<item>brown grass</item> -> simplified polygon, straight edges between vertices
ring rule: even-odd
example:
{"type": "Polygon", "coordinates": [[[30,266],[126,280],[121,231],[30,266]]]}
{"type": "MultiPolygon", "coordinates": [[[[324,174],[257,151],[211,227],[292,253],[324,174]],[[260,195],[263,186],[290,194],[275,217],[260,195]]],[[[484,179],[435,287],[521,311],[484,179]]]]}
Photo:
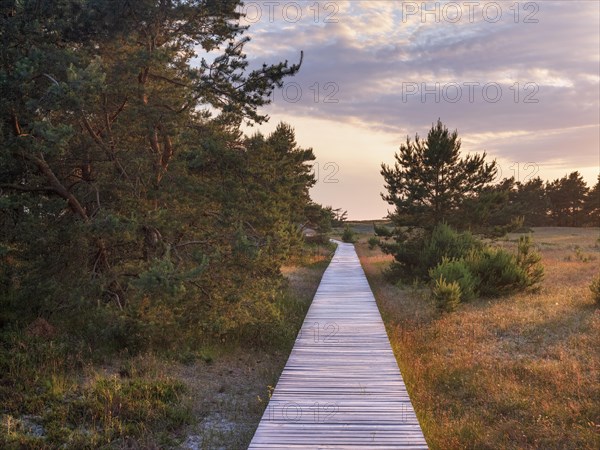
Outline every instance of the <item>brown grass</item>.
{"type": "MultiPolygon", "coordinates": [[[[382,272],[390,258],[375,250],[368,250],[364,236],[356,247],[381,310],[395,354],[429,445],[433,449],[600,449],[600,386],[599,382],[600,310],[593,303],[588,286],[598,270],[599,246],[599,229],[534,228],[533,237],[542,252],[546,275],[541,291],[536,294],[520,294],[493,300],[478,300],[461,306],[457,312],[440,317],[431,303],[426,288],[393,286],[383,279],[382,272]]],[[[516,233],[498,245],[515,248],[516,233]]]]}
{"type": "MultiPolygon", "coordinates": [[[[285,365],[293,342],[289,342],[289,348],[281,348],[264,350],[235,348],[231,349],[206,349],[207,357],[189,366],[180,368],[177,378],[183,380],[190,390],[194,406],[193,413],[200,422],[187,430],[188,437],[182,448],[205,449],[246,449],[251,440],[269,400],[270,395],[285,365]]],[[[323,273],[328,263],[330,252],[324,251],[318,254],[313,254],[302,262],[307,265],[286,267],[281,270],[288,281],[287,292],[288,300],[299,303],[296,323],[290,323],[294,337],[300,327],[306,311],[316,291],[323,273]]]]}

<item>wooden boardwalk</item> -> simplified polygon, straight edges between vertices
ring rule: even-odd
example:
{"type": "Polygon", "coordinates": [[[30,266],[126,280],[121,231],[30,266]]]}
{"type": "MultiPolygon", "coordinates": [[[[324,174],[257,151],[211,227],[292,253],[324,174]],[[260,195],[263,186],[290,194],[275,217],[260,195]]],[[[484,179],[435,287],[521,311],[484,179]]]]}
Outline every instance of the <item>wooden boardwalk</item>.
{"type": "Polygon", "coordinates": [[[333,260],[325,272],[292,351],[251,443],[249,449],[386,449],[427,449],[426,443],[406,390],[371,290],[352,244],[339,243],[333,260]]]}

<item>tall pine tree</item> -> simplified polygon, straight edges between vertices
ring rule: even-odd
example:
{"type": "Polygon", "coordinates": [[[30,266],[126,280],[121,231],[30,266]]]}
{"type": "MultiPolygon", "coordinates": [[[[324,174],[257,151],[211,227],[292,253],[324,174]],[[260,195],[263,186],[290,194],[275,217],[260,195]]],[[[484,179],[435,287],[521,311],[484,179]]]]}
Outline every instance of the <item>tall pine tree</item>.
{"type": "Polygon", "coordinates": [[[395,156],[395,166],[382,165],[381,173],[384,178],[387,193],[382,194],[383,199],[395,208],[389,215],[396,226],[421,227],[427,229],[431,229],[440,222],[446,222],[460,228],[467,228],[472,224],[465,221],[462,212],[465,201],[475,198],[483,189],[491,183],[497,171],[495,162],[485,163],[486,154],[460,156],[461,143],[457,131],[451,132],[438,120],[437,124],[433,125],[424,141],[417,134],[413,142],[407,137],[406,143],[400,146],[399,152],[395,156]]]}
{"type": "MultiPolygon", "coordinates": [[[[279,63],[250,70],[244,48],[246,27],[240,26],[239,1],[210,0],[111,2],[62,0],[46,2],[24,0],[2,2],[0,13],[0,133],[4,150],[0,155],[0,279],[11,308],[21,308],[20,320],[40,316],[59,321],[67,315],[87,330],[94,310],[109,322],[122,324],[128,331],[106,326],[115,336],[152,341],[151,328],[155,327],[157,343],[177,335],[178,326],[199,333],[218,334],[253,326],[278,316],[273,300],[280,276],[281,254],[288,251],[276,238],[295,228],[308,198],[310,152],[282,144],[279,161],[284,169],[269,196],[251,192],[253,207],[246,207],[249,185],[274,181],[262,172],[271,160],[254,160],[245,146],[239,124],[267,120],[258,108],[268,103],[273,89],[299,70],[299,64],[279,63]],[[273,202],[284,206],[285,216],[261,225],[255,218],[273,210],[273,202]]],[[[294,132],[286,133],[289,145],[294,132]]]]}
{"type": "Polygon", "coordinates": [[[585,221],[583,207],[589,190],[579,171],[575,171],[561,178],[547,183],[546,190],[550,203],[551,217],[554,225],[559,226],[579,226],[585,221]]]}

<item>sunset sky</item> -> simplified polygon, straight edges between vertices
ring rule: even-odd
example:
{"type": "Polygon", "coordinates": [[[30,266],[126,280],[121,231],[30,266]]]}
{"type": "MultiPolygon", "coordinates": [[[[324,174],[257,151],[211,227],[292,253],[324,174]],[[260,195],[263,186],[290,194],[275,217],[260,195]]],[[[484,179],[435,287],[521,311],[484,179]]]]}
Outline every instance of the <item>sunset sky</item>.
{"type": "Polygon", "coordinates": [[[302,49],[305,57],[299,75],[287,79],[285,89],[276,91],[273,104],[264,110],[272,117],[269,123],[256,128],[267,134],[282,120],[294,125],[299,145],[315,149],[318,181],[311,194],[317,202],[348,210],[350,219],[373,219],[385,216],[389,207],[380,197],[384,185],[379,171],[381,162],[390,163],[400,144],[417,133],[423,137],[438,117],[451,129],[458,129],[464,152],[486,152],[498,161],[504,178],[513,175],[522,181],[537,175],[551,180],[578,169],[590,185],[594,183],[600,166],[600,36],[600,1],[476,2],[332,1],[290,2],[247,2],[244,7],[251,40],[246,49],[252,68],[286,59],[296,63],[302,49]]]}

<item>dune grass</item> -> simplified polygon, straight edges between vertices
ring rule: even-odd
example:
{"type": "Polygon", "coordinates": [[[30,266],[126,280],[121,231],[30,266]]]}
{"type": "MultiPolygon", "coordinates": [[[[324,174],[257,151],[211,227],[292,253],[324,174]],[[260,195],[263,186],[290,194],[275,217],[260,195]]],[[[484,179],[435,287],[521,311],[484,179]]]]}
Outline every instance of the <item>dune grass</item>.
{"type": "MultiPolygon", "coordinates": [[[[599,382],[600,311],[592,299],[589,285],[597,273],[600,248],[599,229],[541,228],[533,230],[533,237],[542,253],[546,274],[541,291],[536,294],[519,294],[492,300],[477,300],[461,305],[456,312],[440,316],[430,301],[428,289],[417,286],[395,286],[385,281],[381,273],[391,259],[376,249],[370,250],[366,242],[369,235],[363,234],[356,248],[379,305],[396,357],[427,440],[432,449],[600,449],[600,386],[599,382]]],[[[512,249],[518,239],[518,234],[511,234],[496,244],[512,249]]]]}

